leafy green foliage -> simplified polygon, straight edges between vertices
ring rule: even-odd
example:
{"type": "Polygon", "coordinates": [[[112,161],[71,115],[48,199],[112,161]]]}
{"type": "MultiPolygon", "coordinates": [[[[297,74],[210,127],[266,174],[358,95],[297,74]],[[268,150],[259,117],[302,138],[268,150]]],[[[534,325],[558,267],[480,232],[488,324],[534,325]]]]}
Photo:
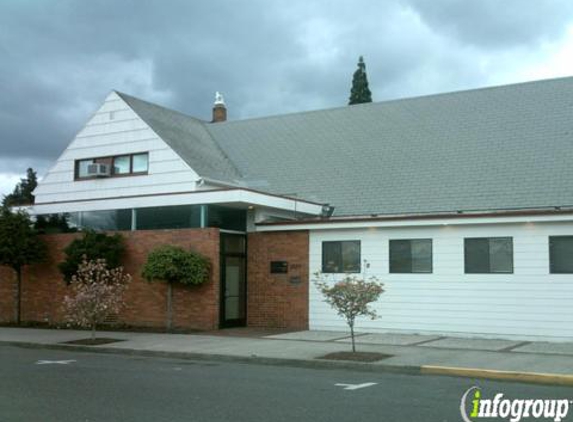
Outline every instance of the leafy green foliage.
{"type": "Polygon", "coordinates": [[[332,285],[325,280],[321,272],[314,274],[318,278],[315,282],[317,289],[322,293],[325,298],[325,302],[332,306],[343,319],[344,317],[351,330],[352,344],[352,349],[355,353],[354,327],[356,318],[360,316],[365,316],[373,319],[377,318],[377,314],[369,305],[376,301],[384,291],[383,286],[376,277],[370,277],[367,281],[356,276],[347,276],[332,285]]]}
{"type": "Polygon", "coordinates": [[[19,211],[14,213],[7,209],[2,209],[0,212],[0,265],[8,266],[18,272],[23,266],[44,261],[47,256],[47,249],[45,243],[39,239],[28,214],[22,211],[19,211]]]}
{"type": "Polygon", "coordinates": [[[24,205],[30,205],[34,203],[34,196],[32,193],[37,186],[37,177],[36,173],[32,168],[28,168],[26,178],[22,178],[18,184],[15,187],[12,193],[4,196],[2,203],[2,207],[8,207],[24,205]]]}
{"type": "Polygon", "coordinates": [[[72,241],[64,250],[67,258],[57,266],[64,276],[65,280],[69,283],[78,270],[85,257],[88,261],[102,259],[106,262],[107,268],[112,269],[117,268],[121,265],[121,261],[125,248],[122,236],[118,234],[112,235],[108,235],[104,233],[99,233],[91,230],[85,232],[83,237],[72,241]]]}
{"type": "Polygon", "coordinates": [[[31,264],[44,261],[47,257],[47,248],[44,242],[38,237],[28,214],[22,211],[12,213],[8,207],[3,207],[0,211],[0,265],[10,266],[15,272],[17,277],[17,289],[14,319],[17,324],[20,323],[22,267],[31,264]]]}
{"type": "Polygon", "coordinates": [[[372,102],[372,98],[368,83],[365,64],[362,56],[359,56],[358,68],[354,73],[349,101],[349,105],[372,102]]]}
{"type": "Polygon", "coordinates": [[[169,283],[178,283],[186,285],[197,285],[208,281],[210,265],[208,259],[194,252],[176,246],[166,245],[157,248],[150,253],[146,262],[143,268],[142,275],[147,281],[161,281],[169,283]]]}

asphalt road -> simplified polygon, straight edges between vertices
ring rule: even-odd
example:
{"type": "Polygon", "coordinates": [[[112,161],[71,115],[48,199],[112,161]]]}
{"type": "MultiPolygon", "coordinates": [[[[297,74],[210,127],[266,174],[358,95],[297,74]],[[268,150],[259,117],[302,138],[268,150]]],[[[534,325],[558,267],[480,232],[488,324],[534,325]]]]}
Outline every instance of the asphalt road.
{"type": "MultiPolygon", "coordinates": [[[[573,388],[479,381],[458,378],[371,373],[336,370],[320,370],[285,367],[152,358],[23,348],[0,345],[0,422],[65,422],[128,421],[147,422],[246,421],[251,422],[356,421],[460,421],[460,400],[466,390],[475,385],[481,386],[483,394],[493,396],[498,391],[512,398],[573,398],[573,388]],[[353,384],[375,383],[377,384],[347,391],[336,383],[353,384]]],[[[573,420],[573,410],[567,420],[573,420]]]]}

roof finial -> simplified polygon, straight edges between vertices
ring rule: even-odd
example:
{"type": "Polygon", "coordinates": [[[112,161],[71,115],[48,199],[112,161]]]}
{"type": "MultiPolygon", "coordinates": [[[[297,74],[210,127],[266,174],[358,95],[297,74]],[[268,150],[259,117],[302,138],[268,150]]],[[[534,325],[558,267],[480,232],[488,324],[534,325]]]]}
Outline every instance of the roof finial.
{"type": "Polygon", "coordinates": [[[224,99],[222,95],[218,90],[215,94],[215,100],[214,104],[215,106],[220,105],[225,106],[225,104],[224,99]]]}

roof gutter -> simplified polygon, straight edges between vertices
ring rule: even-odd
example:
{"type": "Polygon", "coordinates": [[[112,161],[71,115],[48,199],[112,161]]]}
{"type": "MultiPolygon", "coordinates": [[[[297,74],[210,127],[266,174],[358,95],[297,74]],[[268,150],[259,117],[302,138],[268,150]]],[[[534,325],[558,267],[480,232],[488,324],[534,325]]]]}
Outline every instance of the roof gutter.
{"type": "Polygon", "coordinates": [[[563,209],[559,207],[553,207],[549,209],[529,209],[474,212],[446,212],[422,214],[385,215],[377,216],[362,216],[319,218],[307,218],[294,221],[272,222],[261,222],[256,224],[258,231],[296,230],[313,229],[323,229],[373,227],[420,226],[448,225],[496,223],[525,223],[547,221],[573,221],[573,208],[563,209]]]}

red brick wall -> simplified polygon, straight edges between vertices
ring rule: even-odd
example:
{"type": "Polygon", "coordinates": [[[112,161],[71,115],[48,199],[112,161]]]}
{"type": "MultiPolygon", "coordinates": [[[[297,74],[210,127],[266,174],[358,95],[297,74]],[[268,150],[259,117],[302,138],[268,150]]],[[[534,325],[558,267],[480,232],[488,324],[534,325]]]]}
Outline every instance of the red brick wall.
{"type": "Polygon", "coordinates": [[[14,316],[14,312],[15,282],[15,276],[12,270],[6,267],[0,266],[0,322],[5,322],[13,320],[14,316]]]}
{"type": "Polygon", "coordinates": [[[285,232],[253,233],[248,235],[247,296],[247,324],[251,327],[308,329],[309,285],[308,263],[309,253],[309,236],[308,231],[285,232]],[[288,261],[288,274],[270,274],[270,261],[288,261]],[[293,278],[299,278],[300,283],[293,283],[293,278]]]}
{"type": "MultiPolygon", "coordinates": [[[[211,280],[200,286],[175,286],[173,299],[174,313],[174,327],[205,330],[218,328],[219,318],[219,229],[185,229],[175,230],[122,232],[126,245],[126,254],[124,258],[125,271],[134,276],[125,297],[127,306],[119,317],[119,322],[134,326],[165,327],[167,286],[163,283],[149,283],[141,279],[140,272],[149,252],[158,245],[167,244],[177,245],[194,250],[208,257],[212,263],[211,280]]],[[[43,235],[50,252],[50,262],[29,267],[24,274],[22,288],[22,321],[58,324],[64,321],[61,306],[67,287],[56,265],[64,258],[63,250],[78,234],[43,235]]],[[[0,266],[0,322],[13,322],[15,281],[9,269],[0,266]]]]}

